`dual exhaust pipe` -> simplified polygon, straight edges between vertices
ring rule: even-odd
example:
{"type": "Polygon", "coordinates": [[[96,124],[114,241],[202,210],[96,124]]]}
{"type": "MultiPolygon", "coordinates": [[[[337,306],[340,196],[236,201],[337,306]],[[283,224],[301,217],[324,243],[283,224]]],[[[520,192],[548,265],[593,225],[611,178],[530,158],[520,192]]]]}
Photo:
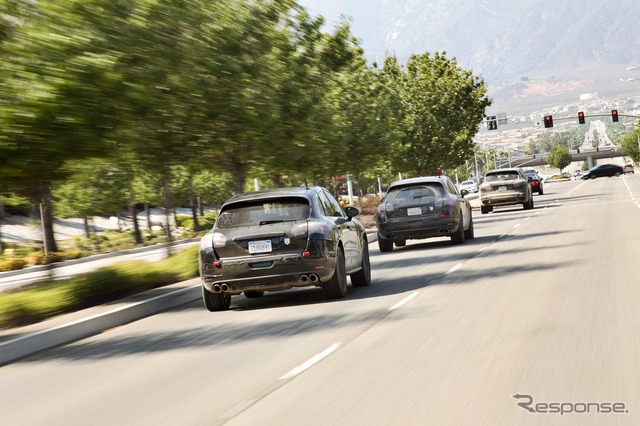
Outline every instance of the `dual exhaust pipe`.
{"type": "MultiPolygon", "coordinates": [[[[320,281],[319,276],[313,273],[311,274],[304,274],[300,275],[298,281],[303,284],[311,282],[311,283],[315,283],[320,281]]],[[[220,284],[213,284],[213,293],[224,293],[229,291],[231,289],[227,283],[220,284]]]]}
{"type": "Polygon", "coordinates": [[[226,283],[222,283],[224,284],[214,284],[213,287],[213,292],[216,293],[226,292],[229,291],[230,288],[228,284],[226,283]]]}
{"type": "Polygon", "coordinates": [[[304,274],[299,276],[299,283],[309,283],[307,282],[315,283],[319,281],[319,279],[318,275],[314,274],[307,274],[309,275],[304,274]]]}

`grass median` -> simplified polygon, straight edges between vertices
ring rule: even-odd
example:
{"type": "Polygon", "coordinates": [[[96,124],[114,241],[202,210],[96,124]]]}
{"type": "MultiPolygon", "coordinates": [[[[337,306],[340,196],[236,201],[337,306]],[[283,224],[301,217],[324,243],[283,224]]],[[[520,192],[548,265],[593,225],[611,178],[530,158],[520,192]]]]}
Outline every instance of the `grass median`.
{"type": "Polygon", "coordinates": [[[62,314],[76,311],[116,300],[129,295],[196,277],[198,273],[198,247],[193,247],[175,254],[163,260],[155,262],[137,261],[128,261],[96,270],[70,279],[57,281],[43,281],[20,290],[0,294],[0,328],[9,328],[31,324],[62,314]]]}

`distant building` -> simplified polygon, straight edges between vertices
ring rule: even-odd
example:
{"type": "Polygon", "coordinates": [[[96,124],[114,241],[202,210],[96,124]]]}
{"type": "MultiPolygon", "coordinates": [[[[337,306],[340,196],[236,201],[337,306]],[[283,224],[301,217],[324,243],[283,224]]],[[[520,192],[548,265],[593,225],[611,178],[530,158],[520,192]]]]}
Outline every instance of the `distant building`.
{"type": "Polygon", "coordinates": [[[581,94],[580,96],[580,100],[582,101],[586,100],[593,99],[597,98],[597,93],[588,93],[586,94],[581,94]]]}

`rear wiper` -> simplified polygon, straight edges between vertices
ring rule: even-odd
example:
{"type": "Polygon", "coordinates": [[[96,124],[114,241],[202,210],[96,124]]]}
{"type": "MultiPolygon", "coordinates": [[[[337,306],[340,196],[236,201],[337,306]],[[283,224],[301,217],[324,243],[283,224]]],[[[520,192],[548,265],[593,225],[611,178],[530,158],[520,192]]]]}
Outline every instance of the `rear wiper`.
{"type": "Polygon", "coordinates": [[[264,220],[259,222],[259,225],[273,224],[276,223],[293,222],[297,221],[293,219],[282,220],[284,219],[279,219],[277,220],[264,220]]]}

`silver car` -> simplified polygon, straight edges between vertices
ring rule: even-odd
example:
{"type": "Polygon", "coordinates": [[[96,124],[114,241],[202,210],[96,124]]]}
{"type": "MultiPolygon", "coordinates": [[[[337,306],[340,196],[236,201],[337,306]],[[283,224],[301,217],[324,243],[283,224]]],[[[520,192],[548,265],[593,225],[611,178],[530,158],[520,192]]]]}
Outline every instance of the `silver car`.
{"type": "Polygon", "coordinates": [[[532,189],[528,179],[520,168],[505,168],[491,170],[486,173],[483,183],[480,186],[480,191],[481,213],[486,214],[492,211],[495,206],[501,206],[522,204],[524,209],[532,209],[534,206],[532,189]]]}

